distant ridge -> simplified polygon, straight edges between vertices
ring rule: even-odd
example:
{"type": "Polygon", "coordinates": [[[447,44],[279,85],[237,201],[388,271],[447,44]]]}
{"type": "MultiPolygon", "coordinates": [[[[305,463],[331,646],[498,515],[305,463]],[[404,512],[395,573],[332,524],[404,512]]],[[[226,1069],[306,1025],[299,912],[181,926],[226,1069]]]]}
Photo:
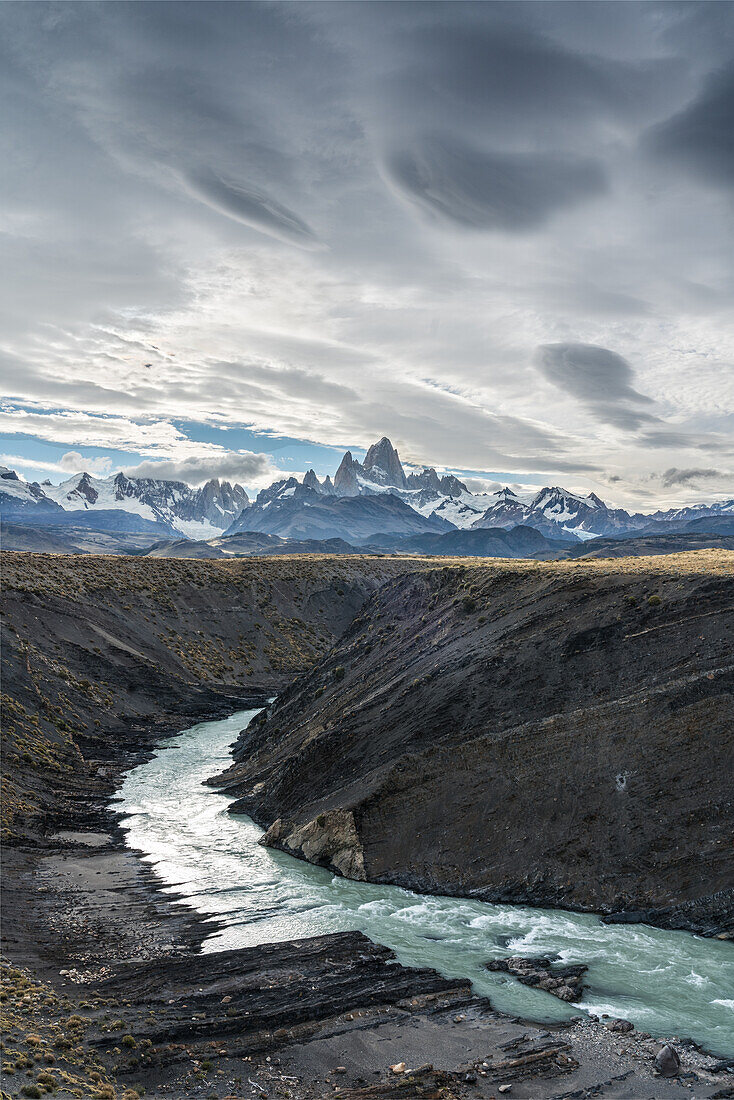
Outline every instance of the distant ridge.
{"type": "MultiPolygon", "coordinates": [[[[454,531],[533,529],[552,543],[576,544],[593,538],[622,538],[681,533],[694,529],[703,535],[728,535],[734,522],[734,498],[643,514],[610,507],[596,493],[580,494],[559,486],[548,486],[533,492],[519,492],[507,486],[494,492],[474,493],[454,473],[439,474],[433,465],[406,473],[398,452],[386,435],[369,447],[361,463],[347,450],[333,476],[320,480],[312,468],[300,479],[293,475],[274,482],[251,501],[242,485],[212,479],[199,489],[181,482],[149,478],[130,478],[121,472],[102,480],[81,472],[59,485],[27,483],[12,470],[0,466],[0,515],[11,522],[64,525],[69,514],[108,531],[116,530],[203,541],[247,531],[298,539],[321,541],[336,538],[358,546],[374,538],[438,536],[454,531]],[[128,517],[116,526],[115,515],[128,517]]],[[[489,545],[487,539],[454,540],[457,554],[461,545],[489,545]]]]}

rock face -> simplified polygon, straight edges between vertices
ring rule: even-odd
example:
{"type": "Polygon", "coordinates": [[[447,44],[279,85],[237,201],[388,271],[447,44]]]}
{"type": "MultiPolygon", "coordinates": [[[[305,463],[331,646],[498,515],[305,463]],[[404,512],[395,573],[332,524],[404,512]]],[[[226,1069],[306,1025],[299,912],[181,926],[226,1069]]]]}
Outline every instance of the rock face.
{"type": "Polygon", "coordinates": [[[432,892],[604,912],[625,919],[718,933],[731,926],[734,904],[729,840],[734,822],[730,780],[734,735],[732,632],[734,627],[734,557],[726,552],[702,551],[677,556],[607,561],[459,566],[399,578],[376,593],[327,657],[279,698],[274,708],[243,732],[234,752],[235,762],[216,782],[240,800],[236,805],[267,827],[280,817],[292,830],[336,809],[352,813],[368,879],[432,892]]]}
{"type": "Polygon", "coordinates": [[[379,442],[369,447],[362,467],[368,479],[376,484],[405,489],[407,485],[404,471],[397,452],[388,437],[382,437],[379,442]]]}
{"type": "Polygon", "coordinates": [[[260,840],[264,846],[278,848],[290,854],[299,855],[307,861],[328,867],[341,875],[357,880],[365,880],[364,859],[352,812],[343,810],[335,810],[321,814],[315,819],[302,826],[295,826],[277,819],[260,840]]]}
{"type": "MultiPolygon", "coordinates": [[[[135,557],[62,557],[29,553],[4,555],[2,604],[3,628],[3,838],[10,842],[24,842],[41,827],[70,813],[79,791],[96,782],[97,763],[149,743],[157,722],[182,728],[194,720],[240,709],[242,698],[273,694],[325,654],[371,593],[388,578],[417,566],[415,561],[365,557],[239,559],[218,561],[170,560],[135,557]]],[[[332,858],[342,873],[357,874],[357,843],[352,839],[355,856],[351,863],[341,851],[350,841],[334,817],[329,839],[318,834],[306,836],[308,856],[332,858]]]]}
{"type": "Polygon", "coordinates": [[[583,991],[583,976],[589,968],[585,965],[554,966],[552,960],[546,957],[530,957],[514,956],[506,959],[492,960],[486,967],[491,971],[508,973],[517,978],[522,984],[548,992],[566,1002],[576,1002],[581,999],[583,991]]]}
{"type": "Polygon", "coordinates": [[[344,456],[334,478],[334,490],[338,496],[355,496],[359,494],[359,487],[357,479],[357,474],[361,469],[359,463],[354,460],[350,451],[347,451],[344,456]]]}
{"type": "Polygon", "coordinates": [[[278,493],[264,500],[261,493],[256,503],[244,511],[224,534],[231,535],[241,532],[263,532],[289,538],[319,540],[337,538],[354,543],[366,542],[376,534],[386,533],[406,536],[424,533],[442,533],[452,526],[444,520],[435,516],[422,516],[393,494],[370,495],[348,494],[344,489],[346,473],[337,477],[337,496],[318,493],[296,482],[284,482],[278,493]]]}

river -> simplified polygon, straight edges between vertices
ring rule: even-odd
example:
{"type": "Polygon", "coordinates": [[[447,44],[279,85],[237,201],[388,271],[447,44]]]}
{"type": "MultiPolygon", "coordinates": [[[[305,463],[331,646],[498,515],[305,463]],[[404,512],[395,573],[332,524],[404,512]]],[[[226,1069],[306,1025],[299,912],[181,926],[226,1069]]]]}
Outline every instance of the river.
{"type": "Polygon", "coordinates": [[[621,1016],[654,1035],[690,1037],[720,1055],[734,1055],[734,948],[731,943],[639,925],[606,925],[593,915],[419,895],[400,888],[353,882],[257,844],[262,830],[248,818],[227,813],[228,798],[201,783],[230,764],[229,746],[256,711],[240,711],[223,720],[197,724],[163,743],[152,759],[129,772],[120,791],[128,842],[154,864],[161,879],[201,913],[216,914],[226,925],[204,942],[206,952],[354,929],[393,949],[404,964],[434,968],[446,976],[470,979],[476,992],[488,996],[496,1009],[538,1021],[558,1020],[583,1012],[621,1016]],[[583,1001],[574,1007],[485,968],[486,961],[514,954],[558,956],[563,962],[588,964],[583,1001]]]}

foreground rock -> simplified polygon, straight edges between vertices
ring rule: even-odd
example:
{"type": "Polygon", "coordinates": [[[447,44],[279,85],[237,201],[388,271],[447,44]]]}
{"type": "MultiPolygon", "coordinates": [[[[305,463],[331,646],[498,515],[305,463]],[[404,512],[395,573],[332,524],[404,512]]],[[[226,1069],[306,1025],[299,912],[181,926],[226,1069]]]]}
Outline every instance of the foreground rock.
{"type": "Polygon", "coordinates": [[[233,765],[215,783],[238,800],[233,805],[270,829],[266,843],[359,878],[448,895],[596,911],[621,919],[728,935],[734,914],[729,838],[734,828],[729,769],[734,749],[734,554],[703,551],[661,558],[564,563],[509,563],[439,569],[392,581],[375,595],[332,651],[241,734],[233,765]]]}
{"type": "Polygon", "coordinates": [[[662,1076],[667,1077],[677,1076],[680,1072],[681,1066],[681,1060],[676,1050],[671,1045],[665,1044],[657,1054],[655,1060],[656,1067],[662,1076]]]}
{"type": "Polygon", "coordinates": [[[522,984],[548,992],[566,1002],[576,1002],[581,999],[583,991],[583,976],[589,968],[585,965],[553,966],[551,959],[544,957],[527,957],[516,956],[505,959],[491,960],[486,967],[491,971],[508,973],[517,978],[522,984]]]}

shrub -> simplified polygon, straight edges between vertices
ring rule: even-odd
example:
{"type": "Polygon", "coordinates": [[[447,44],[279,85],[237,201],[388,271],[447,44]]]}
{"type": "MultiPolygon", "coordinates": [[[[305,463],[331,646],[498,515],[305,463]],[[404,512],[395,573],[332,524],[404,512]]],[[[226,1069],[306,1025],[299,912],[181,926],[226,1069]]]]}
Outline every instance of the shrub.
{"type": "Polygon", "coordinates": [[[462,607],[465,612],[470,613],[475,611],[477,606],[474,598],[470,595],[466,595],[462,598],[461,603],[462,607]]]}
{"type": "Polygon", "coordinates": [[[121,1041],[123,1046],[129,1048],[134,1048],[137,1044],[135,1039],[132,1035],[128,1034],[123,1037],[121,1041]]]}
{"type": "Polygon", "coordinates": [[[23,1085],[21,1089],[21,1095],[32,1100],[41,1100],[42,1093],[39,1087],[34,1084],[23,1085]]]}
{"type": "Polygon", "coordinates": [[[661,601],[660,596],[656,595],[652,595],[648,598],[647,602],[649,606],[655,606],[660,605],[661,601]]]}
{"type": "Polygon", "coordinates": [[[345,670],[344,666],[338,665],[334,670],[333,674],[335,679],[340,680],[344,678],[345,674],[345,670]]]}

